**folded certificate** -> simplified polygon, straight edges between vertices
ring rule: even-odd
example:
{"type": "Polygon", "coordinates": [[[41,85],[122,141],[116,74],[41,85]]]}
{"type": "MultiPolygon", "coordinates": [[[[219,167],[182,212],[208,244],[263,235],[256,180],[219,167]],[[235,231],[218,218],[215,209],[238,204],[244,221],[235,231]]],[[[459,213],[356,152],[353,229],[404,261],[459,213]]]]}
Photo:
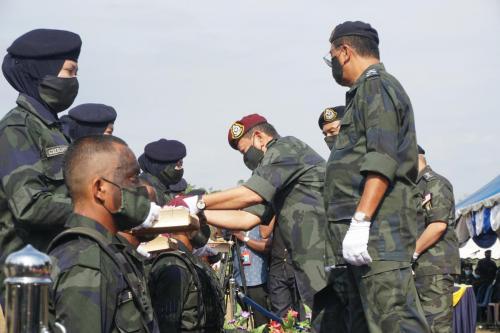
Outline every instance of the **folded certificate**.
{"type": "Polygon", "coordinates": [[[139,229],[132,232],[134,235],[155,234],[169,233],[183,231],[190,231],[199,229],[200,225],[198,217],[190,214],[188,209],[184,207],[175,207],[165,206],[160,211],[158,221],[155,222],[151,228],[139,229]]]}

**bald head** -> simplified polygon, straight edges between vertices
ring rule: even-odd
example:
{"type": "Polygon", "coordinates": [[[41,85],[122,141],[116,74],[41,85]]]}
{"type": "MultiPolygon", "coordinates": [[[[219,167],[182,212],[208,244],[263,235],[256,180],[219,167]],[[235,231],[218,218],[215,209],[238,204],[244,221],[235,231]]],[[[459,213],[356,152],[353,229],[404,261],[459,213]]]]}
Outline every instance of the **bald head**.
{"type": "Polygon", "coordinates": [[[91,186],[92,179],[97,176],[109,176],[119,173],[124,169],[123,160],[131,155],[135,158],[125,142],[119,138],[108,135],[97,135],[84,137],[75,141],[66,152],[63,171],[66,184],[68,188],[73,201],[77,201],[84,197],[87,189],[91,186]]]}

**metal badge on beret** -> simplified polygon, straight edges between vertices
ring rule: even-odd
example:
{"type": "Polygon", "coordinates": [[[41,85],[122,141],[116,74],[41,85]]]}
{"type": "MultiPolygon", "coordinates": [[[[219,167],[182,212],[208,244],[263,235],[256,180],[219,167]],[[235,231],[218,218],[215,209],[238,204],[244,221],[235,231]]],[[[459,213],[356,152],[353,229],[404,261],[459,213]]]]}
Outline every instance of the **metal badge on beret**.
{"type": "Polygon", "coordinates": [[[244,125],[241,124],[237,122],[235,122],[231,127],[231,133],[232,139],[239,139],[244,133],[244,129],[245,129],[244,125]]]}
{"type": "Polygon", "coordinates": [[[337,112],[332,108],[326,108],[323,113],[323,117],[325,122],[332,122],[336,120],[337,116],[337,112]]]}

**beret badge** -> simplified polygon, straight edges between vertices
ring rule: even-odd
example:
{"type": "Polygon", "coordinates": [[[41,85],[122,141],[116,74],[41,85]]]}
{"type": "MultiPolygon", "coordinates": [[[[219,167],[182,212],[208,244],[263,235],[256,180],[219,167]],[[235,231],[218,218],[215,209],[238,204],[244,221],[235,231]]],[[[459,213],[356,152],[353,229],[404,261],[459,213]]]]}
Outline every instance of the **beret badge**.
{"type": "Polygon", "coordinates": [[[323,115],[324,121],[329,122],[330,122],[334,121],[337,117],[337,112],[332,108],[327,108],[326,110],[325,108],[323,115]]]}
{"type": "Polygon", "coordinates": [[[231,133],[232,139],[239,139],[244,133],[244,125],[241,124],[237,122],[235,122],[231,127],[231,133]]]}

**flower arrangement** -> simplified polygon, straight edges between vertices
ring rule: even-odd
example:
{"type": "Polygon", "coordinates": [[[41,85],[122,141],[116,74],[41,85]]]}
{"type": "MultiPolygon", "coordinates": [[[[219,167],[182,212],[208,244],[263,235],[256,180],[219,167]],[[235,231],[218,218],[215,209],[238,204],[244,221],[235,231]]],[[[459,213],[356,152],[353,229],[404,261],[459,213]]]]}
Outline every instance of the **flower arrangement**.
{"type": "Polygon", "coordinates": [[[287,314],[283,319],[281,323],[280,322],[271,320],[269,324],[260,326],[254,329],[249,330],[249,319],[251,314],[249,312],[238,309],[234,319],[229,321],[224,324],[224,330],[227,332],[239,332],[262,333],[266,331],[270,333],[307,333],[311,332],[311,310],[305,305],[306,319],[303,321],[298,321],[298,312],[290,309],[287,314]]]}

